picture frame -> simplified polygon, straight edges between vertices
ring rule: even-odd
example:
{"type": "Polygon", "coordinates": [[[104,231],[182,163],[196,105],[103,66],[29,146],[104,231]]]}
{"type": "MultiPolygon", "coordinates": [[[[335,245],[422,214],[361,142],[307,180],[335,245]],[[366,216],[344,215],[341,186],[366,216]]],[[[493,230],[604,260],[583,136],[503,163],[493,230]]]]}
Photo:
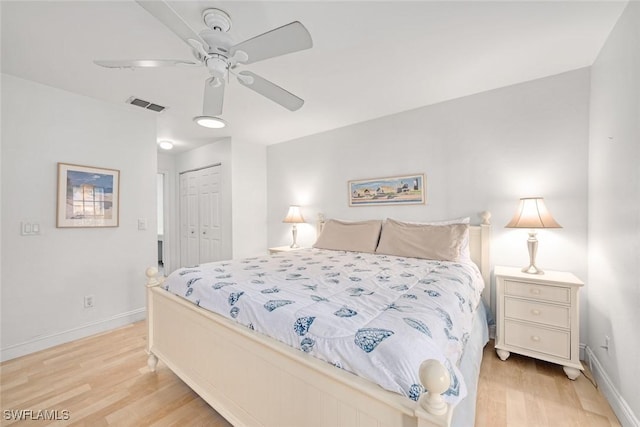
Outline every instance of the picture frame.
{"type": "Polygon", "coordinates": [[[61,228],[100,227],[119,227],[119,192],[120,174],[119,170],[63,163],[58,163],[57,200],[57,216],[56,227],[61,228]]]}
{"type": "Polygon", "coordinates": [[[403,205],[408,204],[426,204],[426,191],[425,193],[426,181],[425,174],[407,175],[359,180],[352,180],[348,182],[349,200],[349,206],[403,205]]]}

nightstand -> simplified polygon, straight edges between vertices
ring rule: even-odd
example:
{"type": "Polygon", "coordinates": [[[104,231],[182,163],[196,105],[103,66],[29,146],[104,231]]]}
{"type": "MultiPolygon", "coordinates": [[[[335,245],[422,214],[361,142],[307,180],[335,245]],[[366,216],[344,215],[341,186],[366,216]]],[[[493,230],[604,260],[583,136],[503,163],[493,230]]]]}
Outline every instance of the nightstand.
{"type": "Polygon", "coordinates": [[[496,279],[496,304],[497,326],[495,346],[497,354],[503,361],[507,359],[511,352],[562,365],[565,373],[569,379],[575,380],[583,369],[579,359],[579,305],[578,292],[584,283],[571,273],[548,271],[540,275],[524,273],[520,268],[496,266],[494,271],[496,279]]]}
{"type": "Polygon", "coordinates": [[[269,254],[272,255],[278,253],[294,251],[304,249],[306,249],[301,247],[292,248],[289,246],[280,246],[278,247],[274,247],[268,248],[269,254]]]}

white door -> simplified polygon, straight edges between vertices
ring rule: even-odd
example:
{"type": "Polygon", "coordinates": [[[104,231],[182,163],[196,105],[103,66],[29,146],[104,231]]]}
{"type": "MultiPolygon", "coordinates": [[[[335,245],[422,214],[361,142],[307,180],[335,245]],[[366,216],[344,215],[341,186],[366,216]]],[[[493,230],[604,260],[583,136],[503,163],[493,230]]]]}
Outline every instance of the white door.
{"type": "Polygon", "coordinates": [[[181,266],[192,266],[221,259],[221,233],[220,210],[221,195],[220,174],[220,165],[184,173],[180,175],[180,207],[181,251],[181,266]]]}
{"type": "Polygon", "coordinates": [[[199,263],[215,261],[221,259],[221,235],[220,212],[220,167],[211,167],[200,171],[198,190],[199,220],[199,263]]]}

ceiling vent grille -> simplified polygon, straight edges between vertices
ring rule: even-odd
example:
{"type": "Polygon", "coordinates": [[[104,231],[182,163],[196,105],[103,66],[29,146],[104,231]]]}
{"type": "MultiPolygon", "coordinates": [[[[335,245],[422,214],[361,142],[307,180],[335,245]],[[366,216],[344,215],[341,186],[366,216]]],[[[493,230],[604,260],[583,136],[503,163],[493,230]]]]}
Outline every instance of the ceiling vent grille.
{"type": "Polygon", "coordinates": [[[140,99],[136,97],[132,96],[125,101],[127,103],[156,112],[160,112],[165,111],[166,107],[140,99]]]}

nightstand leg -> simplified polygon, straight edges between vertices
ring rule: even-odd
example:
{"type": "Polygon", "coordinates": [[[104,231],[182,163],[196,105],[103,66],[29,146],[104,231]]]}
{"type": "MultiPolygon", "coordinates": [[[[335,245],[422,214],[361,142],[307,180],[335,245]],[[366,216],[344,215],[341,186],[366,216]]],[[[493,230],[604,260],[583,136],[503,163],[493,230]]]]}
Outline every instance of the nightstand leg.
{"type": "Polygon", "coordinates": [[[576,380],[577,378],[580,374],[580,370],[571,367],[563,366],[563,369],[565,373],[570,380],[576,380]]]}
{"type": "Polygon", "coordinates": [[[505,350],[500,349],[496,349],[497,354],[502,361],[504,361],[510,356],[510,352],[505,350]]]}

